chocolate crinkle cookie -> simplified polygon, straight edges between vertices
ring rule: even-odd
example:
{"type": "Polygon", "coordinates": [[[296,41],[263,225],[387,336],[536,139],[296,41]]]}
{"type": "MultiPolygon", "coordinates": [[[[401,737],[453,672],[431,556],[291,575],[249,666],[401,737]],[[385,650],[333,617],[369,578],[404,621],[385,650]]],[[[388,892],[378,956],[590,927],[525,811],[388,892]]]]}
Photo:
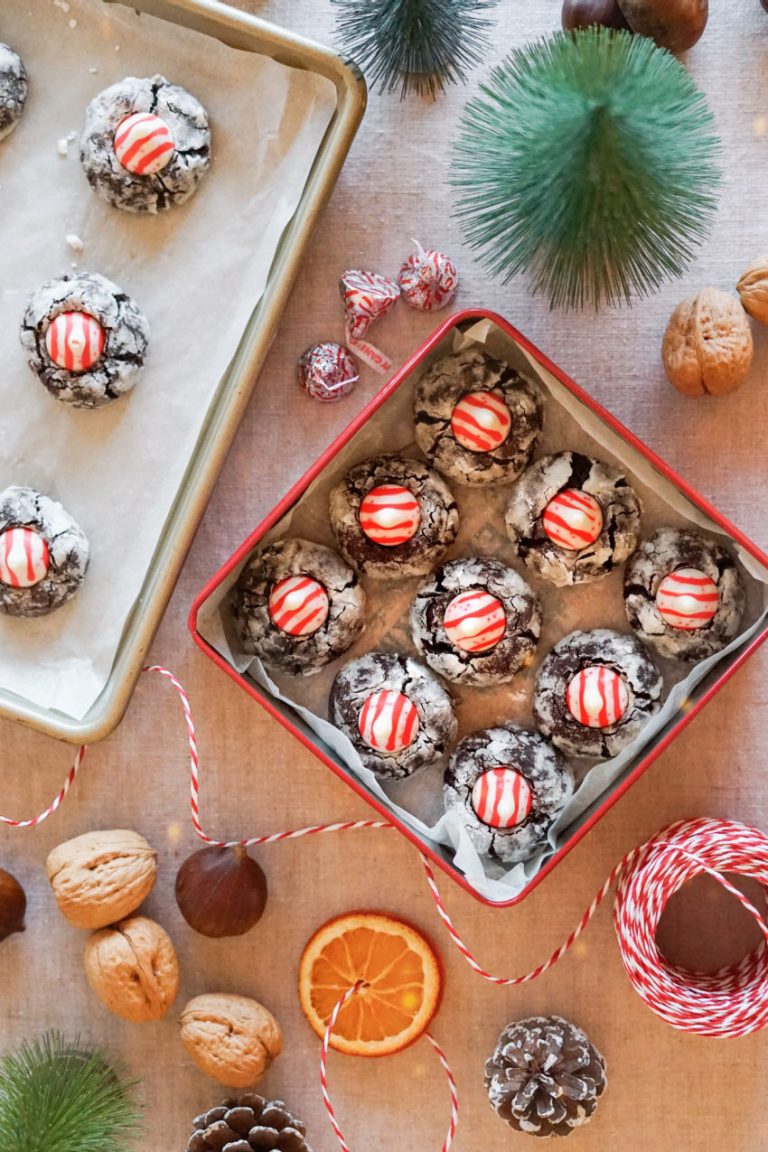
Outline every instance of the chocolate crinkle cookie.
{"type": "Polygon", "coordinates": [[[113,206],[132,213],[155,213],[182,203],[190,197],[209,168],[211,156],[211,142],[207,114],[199,101],[182,87],[171,83],[160,74],[149,78],[128,77],[99,93],[88,106],[80,146],[81,163],[93,191],[113,206]]]}
{"type": "Polygon", "coordinates": [[[457,725],[450,696],[435,675],[408,655],[372,652],[347,664],[337,675],[330,694],[329,709],[331,720],[352,742],[364,766],[382,778],[403,778],[440,758],[455,741],[457,725]]]}
{"type": "Polygon", "coordinates": [[[607,759],[616,755],[639,736],[644,726],[660,707],[663,688],[662,675],[645,649],[635,637],[606,629],[574,631],[559,641],[545,659],[539,671],[533,702],[534,717],[541,732],[565,753],[577,757],[607,759]]]}
{"type": "Polygon", "coordinates": [[[0,42],[0,140],[9,135],[17,125],[23,112],[28,93],[28,79],[22,60],[8,45],[0,42]]]}
{"type": "Polygon", "coordinates": [[[477,686],[485,686],[507,682],[533,661],[541,629],[541,613],[537,597],[518,573],[495,559],[463,558],[445,564],[436,570],[419,589],[410,611],[411,630],[416,647],[433,669],[450,680],[477,686]]]}
{"type": "Polygon", "coordinates": [[[573,795],[574,781],[569,764],[540,734],[508,724],[475,732],[461,741],[452,756],[445,774],[443,796],[446,811],[458,810],[471,841],[479,853],[507,863],[525,861],[546,846],[550,827],[573,795]]]}
{"type": "Polygon", "coordinates": [[[256,553],[241,572],[233,593],[232,612],[244,650],[259,656],[265,663],[289,673],[312,675],[347,650],[362,633],[365,625],[365,594],[353,570],[330,548],[299,538],[275,541],[256,553]]]}
{"type": "Polygon", "coordinates": [[[425,575],[441,559],[456,537],[459,523],[458,509],[452,493],[440,475],[420,461],[393,455],[382,455],[365,460],[351,469],[330,494],[330,520],[340,551],[358,572],[374,577],[391,578],[425,575]]]}
{"type": "Polygon", "coordinates": [[[133,388],[142,369],[149,338],[149,324],[144,314],[132,298],[116,285],[97,273],[83,272],[48,281],[34,291],[28,303],[21,327],[20,338],[31,368],[46,388],[55,398],[78,408],[95,408],[108,404],[133,388]]]}
{"type": "Polygon", "coordinates": [[[543,577],[559,587],[598,580],[628,558],[636,546],[642,508],[640,501],[623,474],[599,461],[575,452],[564,452],[537,460],[514,485],[506,514],[507,532],[520,558],[543,577]]]}
{"type": "Polygon", "coordinates": [[[89,545],[84,533],[58,502],[27,487],[9,487],[0,493],[0,611],[12,616],[33,617],[48,614],[74,596],[84,579],[89,559],[89,545]]]}
{"type": "Polygon", "coordinates": [[[744,583],[732,553],[716,541],[688,530],[666,527],[658,530],[640,545],[628,564],[625,572],[624,593],[627,616],[632,629],[661,656],[693,662],[704,659],[719,651],[738,634],[745,607],[744,583]]]}
{"type": "Polygon", "coordinates": [[[419,380],[415,395],[415,432],[417,442],[430,464],[463,485],[501,484],[514,480],[530,462],[542,430],[543,402],[538,385],[502,361],[496,360],[477,348],[442,357],[419,380]]]}

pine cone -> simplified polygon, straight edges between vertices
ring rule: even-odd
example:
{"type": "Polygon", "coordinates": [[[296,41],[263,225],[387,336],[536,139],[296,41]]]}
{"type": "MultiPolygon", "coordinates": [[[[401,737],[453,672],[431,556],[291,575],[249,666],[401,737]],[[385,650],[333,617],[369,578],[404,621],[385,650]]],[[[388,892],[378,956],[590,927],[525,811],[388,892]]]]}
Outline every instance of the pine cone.
{"type": "Polygon", "coordinates": [[[281,1152],[313,1152],[305,1136],[306,1129],[302,1121],[292,1115],[282,1100],[267,1101],[256,1093],[248,1092],[236,1099],[230,1098],[193,1120],[193,1132],[188,1141],[187,1152],[267,1152],[272,1149],[281,1152]]]}
{"type": "Polygon", "coordinates": [[[532,1017],[511,1023],[502,1031],[492,1056],[486,1063],[485,1076],[489,1099],[496,1112],[516,1130],[539,1136],[564,1136],[590,1119],[606,1086],[605,1061],[580,1028],[560,1016],[532,1017]]]}

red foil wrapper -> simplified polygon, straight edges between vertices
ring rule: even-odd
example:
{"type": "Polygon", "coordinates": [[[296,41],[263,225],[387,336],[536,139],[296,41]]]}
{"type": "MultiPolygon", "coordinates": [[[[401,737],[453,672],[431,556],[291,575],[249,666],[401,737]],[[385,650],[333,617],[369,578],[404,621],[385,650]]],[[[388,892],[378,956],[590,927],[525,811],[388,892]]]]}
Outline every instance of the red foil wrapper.
{"type": "Polygon", "coordinates": [[[402,295],[407,304],[421,311],[432,311],[442,309],[453,301],[458,290],[459,282],[458,272],[455,265],[447,256],[434,250],[425,249],[418,244],[417,251],[409,256],[402,267],[399,276],[399,283],[402,295]]]}
{"type": "Polygon", "coordinates": [[[354,338],[362,338],[367,332],[373,322],[386,314],[400,297],[400,288],[394,281],[378,273],[359,270],[347,270],[341,275],[339,283],[340,293],[344,302],[347,333],[354,338]]]}
{"type": "Polygon", "coordinates": [[[308,348],[301,357],[298,366],[298,378],[300,386],[312,397],[323,402],[336,402],[350,393],[359,379],[358,367],[354,359],[346,348],[334,342],[324,342],[308,348]]]}

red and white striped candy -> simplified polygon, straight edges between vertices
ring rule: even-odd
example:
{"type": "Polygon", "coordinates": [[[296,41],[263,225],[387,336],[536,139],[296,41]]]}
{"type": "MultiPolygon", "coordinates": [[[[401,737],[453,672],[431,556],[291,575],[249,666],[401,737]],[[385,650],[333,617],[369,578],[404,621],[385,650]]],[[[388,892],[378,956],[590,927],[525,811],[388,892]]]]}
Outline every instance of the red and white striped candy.
{"type": "Polygon", "coordinates": [[[580,724],[592,728],[609,728],[618,722],[624,714],[629,704],[629,694],[624,678],[612,669],[601,665],[593,665],[583,669],[572,678],[567,688],[566,701],[570,713],[580,724]]]}
{"type": "Polygon", "coordinates": [[[22,588],[32,587],[44,579],[49,569],[49,547],[43,536],[35,530],[28,527],[14,527],[0,534],[0,581],[7,586],[22,588]]]}
{"type": "Polygon", "coordinates": [[[478,778],[473,788],[471,799],[473,809],[481,821],[492,828],[511,828],[523,822],[529,814],[532,806],[532,791],[526,779],[517,771],[507,768],[496,768],[486,772],[478,778]]]}
{"type": "Polygon", "coordinates": [[[360,735],[368,746],[378,751],[396,754],[412,744],[419,730],[419,719],[416,707],[404,694],[394,690],[384,690],[373,694],[367,699],[359,715],[358,728],[360,735]]]}
{"type": "Polygon", "coordinates": [[[175,149],[175,142],[170,128],[160,117],[152,113],[134,113],[121,121],[115,133],[113,144],[115,154],[122,167],[135,175],[154,175],[166,167],[170,160],[175,149]]]}
{"type": "Polygon", "coordinates": [[[299,575],[285,578],[274,585],[270,595],[268,604],[270,616],[276,627],[292,636],[305,636],[317,632],[325,622],[329,613],[329,598],[323,585],[309,576],[299,575]]]}
{"type": "Polygon", "coordinates": [[[700,570],[692,568],[681,568],[667,575],[660,583],[656,597],[656,606],[663,619],[673,627],[686,630],[695,630],[709,623],[717,611],[719,600],[719,595],[717,587],[710,577],[700,570]]]}
{"type": "Polygon", "coordinates": [[[392,547],[405,543],[413,537],[419,528],[421,516],[419,502],[412,492],[406,488],[398,485],[381,485],[371,490],[362,500],[359,511],[359,523],[366,536],[376,544],[392,547]]]}
{"type": "Polygon", "coordinates": [[[451,430],[456,441],[467,450],[478,452],[488,452],[500,446],[508,437],[511,427],[511,415],[501,395],[495,391],[480,391],[466,394],[454,408],[451,419],[451,430]]]}
{"type": "Polygon", "coordinates": [[[475,590],[460,594],[451,600],[446,608],[443,621],[445,630],[451,643],[462,650],[470,652],[484,652],[494,647],[503,637],[506,627],[506,616],[502,603],[486,591],[475,590]]]}
{"type": "Polygon", "coordinates": [[[105,335],[103,327],[94,317],[87,313],[78,311],[60,313],[51,322],[47,330],[45,340],[47,353],[52,361],[60,367],[75,373],[84,372],[90,369],[102,356],[105,344],[105,335]]]}
{"type": "Polygon", "coordinates": [[[603,515],[601,507],[597,500],[589,494],[579,489],[566,489],[555,496],[545,507],[542,517],[543,528],[549,539],[558,546],[566,550],[575,551],[586,548],[597,540],[603,528],[603,515]]]}
{"type": "Polygon", "coordinates": [[[346,270],[342,275],[339,283],[340,291],[344,304],[347,333],[354,338],[363,338],[372,323],[386,314],[400,297],[400,288],[395,282],[383,275],[360,270],[346,270]]]}

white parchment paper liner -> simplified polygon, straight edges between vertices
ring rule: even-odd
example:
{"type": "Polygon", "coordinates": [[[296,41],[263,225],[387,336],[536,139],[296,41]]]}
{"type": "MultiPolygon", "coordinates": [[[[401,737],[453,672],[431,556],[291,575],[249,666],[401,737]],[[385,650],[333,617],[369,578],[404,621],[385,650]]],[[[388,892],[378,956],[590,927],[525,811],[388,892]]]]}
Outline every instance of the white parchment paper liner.
{"type": "Polygon", "coordinates": [[[332,82],[123,7],[94,0],[25,0],[1,5],[0,36],[22,56],[30,78],[29,102],[18,128],[0,147],[0,244],[4,258],[0,294],[0,485],[25,484],[60,500],[90,538],[92,562],[83,587],[74,600],[50,616],[34,620],[0,618],[0,688],[79,719],[88,711],[107,681],[127,618],[135,603],[213,397],[263,291],[280,237],[295,211],[313,161],[337,103],[332,82]],[[133,216],[107,206],[92,194],[81,168],[77,143],[87,102],[102,89],[128,75],[151,76],[157,72],[195,93],[209,112],[213,145],[213,166],[190,201],[157,217],[133,216]],[[133,296],[148,316],[152,332],[146,367],[134,392],[100,411],[76,411],[50,397],[26,365],[17,336],[27,297],[40,282],[72,270],[73,262],[81,269],[101,272],[133,296]],[[79,255],[66,243],[67,234],[78,236],[85,248],[79,255]]]}
{"type": "MultiPolygon", "coordinates": [[[[414,650],[407,626],[407,610],[419,581],[365,582],[369,598],[367,631],[347,655],[316,676],[295,679],[268,672],[259,660],[243,653],[231,623],[228,601],[242,566],[233,572],[201,609],[198,630],[213,647],[277,701],[306,732],[320,738],[325,752],[355,774],[367,789],[422,838],[454,863],[481,896],[500,903],[519,894],[536,874],[546,859],[575,833],[592,804],[625,777],[657,735],[686,708],[689,695],[705,676],[764,625],[768,611],[768,571],[729,538],[646,460],[490,321],[483,321],[446,339],[427,361],[474,343],[536,377],[548,394],[543,441],[538,455],[567,448],[590,453],[626,469],[644,504],[643,535],[664,524],[689,525],[731,542],[743,567],[748,591],[744,632],[719,654],[688,669],[677,661],[659,660],[665,679],[665,703],[637,740],[614,759],[593,765],[572,760],[580,787],[551,831],[548,850],[509,869],[478,856],[456,812],[443,813],[440,793],[445,760],[404,781],[384,785],[362,765],[352,743],[326,719],[328,689],[341,663],[373,648],[414,650]]],[[[613,627],[628,631],[621,592],[623,572],[619,571],[592,585],[556,590],[519,565],[503,529],[506,488],[473,490],[452,485],[461,509],[461,531],[450,557],[473,554],[495,555],[520,570],[542,598],[544,626],[535,666],[517,677],[512,685],[490,690],[448,688],[456,696],[461,738],[469,732],[506,719],[532,728],[530,697],[541,660],[557,640],[575,628],[613,627]]],[[[328,491],[352,464],[381,450],[417,454],[412,438],[412,397],[421,368],[390,397],[261,543],[295,533],[333,546],[327,511],[328,491]]]]}

